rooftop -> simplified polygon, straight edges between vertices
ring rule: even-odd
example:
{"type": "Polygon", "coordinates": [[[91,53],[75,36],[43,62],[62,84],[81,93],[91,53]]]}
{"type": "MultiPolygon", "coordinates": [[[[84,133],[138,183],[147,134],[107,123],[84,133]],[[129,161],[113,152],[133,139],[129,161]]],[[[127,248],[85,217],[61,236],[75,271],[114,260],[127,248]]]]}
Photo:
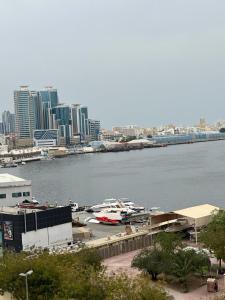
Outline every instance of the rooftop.
{"type": "Polygon", "coordinates": [[[219,207],[214,206],[209,204],[202,204],[204,205],[200,205],[184,209],[174,211],[174,213],[187,217],[191,218],[196,219],[208,216],[213,214],[215,212],[213,211],[219,210],[219,207]]]}
{"type": "Polygon", "coordinates": [[[26,213],[27,214],[41,211],[43,210],[37,209],[27,209],[15,207],[6,207],[2,206],[4,207],[0,207],[0,213],[14,215],[22,214],[26,213]]]}
{"type": "Polygon", "coordinates": [[[25,179],[18,177],[15,176],[7,173],[2,173],[4,174],[0,174],[0,183],[6,183],[17,182],[26,181],[25,179]]]}

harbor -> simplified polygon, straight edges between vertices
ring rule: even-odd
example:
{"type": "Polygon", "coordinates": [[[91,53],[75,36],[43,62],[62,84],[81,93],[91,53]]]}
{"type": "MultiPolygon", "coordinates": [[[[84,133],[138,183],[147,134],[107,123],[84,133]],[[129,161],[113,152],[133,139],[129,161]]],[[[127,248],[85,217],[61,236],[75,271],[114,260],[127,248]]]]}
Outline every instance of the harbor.
{"type": "Polygon", "coordinates": [[[93,205],[108,198],[120,198],[126,197],[130,200],[148,209],[154,206],[158,206],[164,211],[177,209],[181,207],[193,206],[199,203],[211,203],[224,208],[224,199],[223,195],[225,176],[225,166],[223,163],[223,155],[224,141],[216,141],[211,143],[199,143],[154,149],[144,149],[140,151],[134,151],[114,153],[77,155],[65,157],[64,159],[44,160],[33,162],[20,167],[7,169],[0,169],[0,173],[9,173],[19,177],[32,179],[33,185],[33,193],[40,202],[56,202],[60,205],[64,205],[70,201],[79,203],[80,206],[87,205],[93,205]]]}
{"type": "Polygon", "coordinates": [[[2,168],[7,168],[16,167],[19,165],[25,165],[26,163],[44,160],[49,160],[57,158],[61,158],[73,155],[77,155],[95,153],[126,152],[136,150],[160,148],[173,145],[189,144],[205,142],[225,140],[225,132],[202,132],[187,134],[159,135],[148,138],[136,138],[128,142],[104,141],[95,141],[85,144],[76,145],[67,147],[58,146],[52,147],[35,147],[9,150],[9,152],[5,151],[0,152],[0,160],[2,168]]]}

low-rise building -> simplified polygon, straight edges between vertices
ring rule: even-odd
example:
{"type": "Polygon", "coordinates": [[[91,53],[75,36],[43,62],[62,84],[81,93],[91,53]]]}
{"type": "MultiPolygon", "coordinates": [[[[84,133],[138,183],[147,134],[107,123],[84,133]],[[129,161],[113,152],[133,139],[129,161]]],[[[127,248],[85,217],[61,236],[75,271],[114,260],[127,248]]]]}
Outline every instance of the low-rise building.
{"type": "Polygon", "coordinates": [[[59,130],[57,129],[47,129],[45,130],[35,130],[33,134],[33,141],[35,146],[38,147],[51,147],[58,146],[59,142],[59,130]]]}
{"type": "Polygon", "coordinates": [[[98,120],[88,119],[89,133],[90,139],[93,141],[98,141],[99,139],[100,134],[100,130],[101,126],[100,125],[100,121],[98,120]]]}
{"type": "Polygon", "coordinates": [[[8,207],[3,207],[0,211],[0,240],[2,243],[3,248],[13,250],[18,252],[23,250],[27,251],[36,249],[53,248],[66,246],[73,241],[72,232],[72,220],[71,209],[70,205],[65,207],[50,208],[45,210],[35,209],[24,209],[8,207]]]}
{"type": "Polygon", "coordinates": [[[6,173],[4,174],[0,174],[0,207],[7,206],[14,206],[19,203],[25,200],[25,199],[30,200],[31,200],[32,196],[32,185],[30,180],[26,180],[6,173]]]}

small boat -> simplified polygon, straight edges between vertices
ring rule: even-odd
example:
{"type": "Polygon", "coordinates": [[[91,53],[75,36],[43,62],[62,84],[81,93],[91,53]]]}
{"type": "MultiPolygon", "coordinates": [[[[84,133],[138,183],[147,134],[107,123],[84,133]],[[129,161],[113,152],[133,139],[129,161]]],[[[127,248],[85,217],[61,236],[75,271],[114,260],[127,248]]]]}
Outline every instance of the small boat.
{"type": "Polygon", "coordinates": [[[37,209],[44,210],[48,208],[48,206],[46,205],[41,205],[35,198],[31,198],[33,199],[31,200],[26,199],[20,203],[18,203],[18,207],[20,208],[27,209],[37,209]]]}
{"type": "Polygon", "coordinates": [[[105,224],[116,225],[121,223],[125,223],[132,214],[136,212],[128,208],[107,208],[109,209],[104,209],[100,212],[97,212],[93,213],[93,214],[97,220],[101,223],[105,224]]]}
{"type": "Polygon", "coordinates": [[[3,163],[1,166],[1,168],[13,168],[18,166],[19,165],[13,162],[9,162],[11,163],[3,163]]]}
{"type": "Polygon", "coordinates": [[[130,201],[126,198],[120,198],[119,201],[123,203],[124,206],[129,208],[137,212],[140,212],[145,210],[145,207],[141,206],[136,206],[135,203],[130,201]]]}
{"type": "Polygon", "coordinates": [[[72,202],[70,199],[69,204],[70,208],[71,206],[71,211],[74,212],[78,212],[86,210],[85,209],[85,207],[83,206],[79,206],[79,204],[75,202],[72,202]]]}

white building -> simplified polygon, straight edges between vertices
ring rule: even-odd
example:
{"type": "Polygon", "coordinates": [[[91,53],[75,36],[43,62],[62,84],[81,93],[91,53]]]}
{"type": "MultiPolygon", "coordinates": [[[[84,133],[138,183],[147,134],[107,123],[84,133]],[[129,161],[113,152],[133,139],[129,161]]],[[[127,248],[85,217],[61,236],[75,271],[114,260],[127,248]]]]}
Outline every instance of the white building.
{"type": "Polygon", "coordinates": [[[58,146],[59,142],[59,130],[57,129],[48,129],[44,130],[34,130],[33,135],[33,142],[36,147],[51,147],[58,146]]]}
{"type": "Polygon", "coordinates": [[[0,207],[5,206],[14,206],[19,203],[20,203],[26,199],[31,200],[32,196],[32,185],[30,180],[26,180],[9,174],[0,174],[0,207]]]}

